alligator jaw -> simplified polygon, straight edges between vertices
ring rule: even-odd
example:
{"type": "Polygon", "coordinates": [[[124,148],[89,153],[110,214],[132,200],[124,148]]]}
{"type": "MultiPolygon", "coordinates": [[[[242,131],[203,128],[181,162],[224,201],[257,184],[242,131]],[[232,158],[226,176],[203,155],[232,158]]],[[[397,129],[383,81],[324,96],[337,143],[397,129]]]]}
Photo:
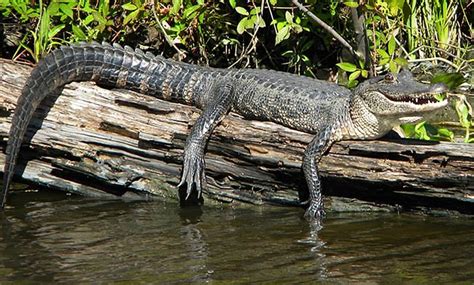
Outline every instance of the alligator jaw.
{"type": "Polygon", "coordinates": [[[405,89],[401,85],[398,93],[392,94],[385,92],[381,92],[392,107],[387,110],[380,112],[386,114],[391,113],[396,116],[398,112],[399,121],[402,123],[408,123],[417,121],[421,119],[422,113],[426,113],[444,108],[448,103],[447,97],[440,101],[437,96],[445,93],[447,89],[446,85],[442,84],[425,85],[417,83],[403,82],[407,84],[406,89],[413,89],[413,92],[408,92],[403,94],[405,89]]]}
{"type": "Polygon", "coordinates": [[[445,100],[433,103],[428,103],[421,105],[409,102],[407,103],[401,103],[406,105],[410,105],[408,109],[413,110],[417,110],[413,112],[416,113],[412,115],[403,116],[399,118],[399,122],[402,124],[410,123],[414,123],[419,121],[425,117],[422,115],[416,115],[417,112],[418,113],[426,113],[430,111],[434,111],[440,109],[448,105],[448,101],[446,98],[445,100]]]}
{"type": "Polygon", "coordinates": [[[435,110],[440,109],[448,105],[448,100],[446,99],[439,101],[433,97],[431,97],[432,99],[420,99],[416,98],[412,99],[409,101],[394,101],[393,100],[394,104],[407,108],[407,110],[412,110],[414,113],[419,112],[426,112],[435,110]]]}
{"type": "Polygon", "coordinates": [[[440,101],[435,97],[447,91],[447,87],[443,84],[433,84],[417,90],[417,92],[400,96],[395,96],[388,94],[383,94],[387,99],[392,102],[392,104],[404,107],[409,111],[418,112],[425,112],[439,109],[445,107],[448,103],[447,99],[440,101]]]}

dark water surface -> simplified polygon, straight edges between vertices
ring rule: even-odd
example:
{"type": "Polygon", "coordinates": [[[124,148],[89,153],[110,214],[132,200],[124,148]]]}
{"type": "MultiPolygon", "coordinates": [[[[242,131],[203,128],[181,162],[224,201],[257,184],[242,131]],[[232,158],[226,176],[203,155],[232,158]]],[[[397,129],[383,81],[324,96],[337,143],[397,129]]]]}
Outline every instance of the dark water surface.
{"type": "Polygon", "coordinates": [[[241,283],[312,283],[343,284],[348,283],[381,284],[474,284],[474,219],[387,214],[330,214],[326,219],[324,229],[316,236],[302,217],[302,209],[266,207],[234,210],[228,207],[203,206],[202,212],[197,209],[181,209],[175,203],[149,202],[97,201],[80,198],[68,198],[60,194],[16,193],[11,196],[6,213],[0,215],[0,283],[27,281],[31,283],[108,283],[118,281],[125,283],[212,283],[216,284],[241,283]]]}

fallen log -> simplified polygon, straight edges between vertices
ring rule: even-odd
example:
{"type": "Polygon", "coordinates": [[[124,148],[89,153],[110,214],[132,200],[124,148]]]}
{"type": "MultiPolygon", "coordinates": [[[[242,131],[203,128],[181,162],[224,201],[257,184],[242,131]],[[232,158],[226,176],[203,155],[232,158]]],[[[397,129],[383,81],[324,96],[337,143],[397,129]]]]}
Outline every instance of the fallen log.
{"type": "MultiPolygon", "coordinates": [[[[46,187],[99,198],[120,197],[134,199],[177,199],[176,188],[180,175],[182,150],[187,134],[200,113],[196,108],[160,100],[129,91],[104,89],[91,83],[74,83],[65,87],[61,96],[48,98],[40,107],[30,126],[16,171],[16,178],[33,185],[46,187]]],[[[320,163],[327,209],[337,211],[409,210],[440,211],[450,213],[474,214],[474,144],[437,143],[398,139],[370,141],[347,141],[336,143],[320,163]]],[[[311,139],[311,135],[297,131],[269,122],[249,121],[231,113],[214,132],[207,148],[206,161],[207,187],[204,193],[207,202],[218,201],[234,205],[242,203],[298,206],[306,197],[306,187],[300,168],[303,151],[311,139]]],[[[1,146],[4,151],[12,113],[17,100],[31,67],[0,59],[0,135],[3,139],[1,146]]],[[[4,163],[3,151],[0,155],[0,165],[4,163]]]]}

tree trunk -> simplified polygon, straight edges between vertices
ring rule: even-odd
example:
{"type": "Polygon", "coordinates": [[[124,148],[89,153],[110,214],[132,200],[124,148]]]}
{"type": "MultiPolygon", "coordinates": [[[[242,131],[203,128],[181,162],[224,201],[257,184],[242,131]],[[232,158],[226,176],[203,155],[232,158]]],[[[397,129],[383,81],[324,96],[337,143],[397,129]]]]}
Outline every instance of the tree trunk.
{"type": "MultiPolygon", "coordinates": [[[[108,197],[177,199],[176,185],[180,179],[181,157],[186,136],[200,111],[193,107],[167,102],[133,92],[120,90],[107,90],[90,83],[72,83],[64,89],[61,96],[45,100],[30,125],[16,170],[17,179],[21,176],[27,183],[100,198],[108,197]]],[[[336,211],[351,210],[360,211],[409,209],[450,213],[474,214],[474,144],[434,143],[409,140],[379,140],[375,141],[347,141],[336,143],[320,163],[327,209],[336,211]]],[[[215,130],[207,147],[206,160],[207,187],[204,193],[207,202],[218,201],[236,204],[240,202],[255,204],[297,205],[306,198],[306,186],[300,169],[301,159],[304,149],[311,139],[311,135],[297,131],[270,122],[248,121],[232,113],[215,130]]],[[[4,150],[12,114],[18,97],[31,68],[0,59],[0,134],[4,139],[2,145],[4,150]]],[[[4,163],[3,151],[0,156],[0,164],[4,163]]]]}

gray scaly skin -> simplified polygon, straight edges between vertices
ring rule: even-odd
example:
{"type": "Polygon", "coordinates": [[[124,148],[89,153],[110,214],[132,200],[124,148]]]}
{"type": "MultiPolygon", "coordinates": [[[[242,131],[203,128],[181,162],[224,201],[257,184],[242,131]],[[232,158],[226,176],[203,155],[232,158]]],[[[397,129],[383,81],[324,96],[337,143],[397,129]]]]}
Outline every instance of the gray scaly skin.
{"type": "Polygon", "coordinates": [[[83,43],[72,46],[63,46],[46,56],[31,73],[21,94],[12,121],[6,153],[6,163],[4,169],[3,188],[0,197],[3,208],[21,144],[31,117],[43,99],[66,84],[75,81],[94,81],[103,85],[133,90],[162,99],[196,106],[203,110],[185,143],[183,172],[179,187],[186,186],[187,199],[195,188],[200,198],[204,180],[204,154],[206,144],[213,130],[230,110],[250,119],[272,121],[302,131],[314,134],[314,138],[305,151],[302,166],[310,196],[306,217],[318,220],[324,213],[317,165],[321,157],[335,141],[351,139],[363,140],[380,138],[401,122],[412,122],[420,119],[423,113],[428,113],[446,106],[447,100],[439,102],[433,96],[445,91],[444,85],[424,85],[413,80],[411,73],[403,71],[396,77],[390,74],[365,81],[352,91],[336,84],[276,71],[248,69],[217,69],[178,62],[116,45],[92,43],[83,43]]]}

